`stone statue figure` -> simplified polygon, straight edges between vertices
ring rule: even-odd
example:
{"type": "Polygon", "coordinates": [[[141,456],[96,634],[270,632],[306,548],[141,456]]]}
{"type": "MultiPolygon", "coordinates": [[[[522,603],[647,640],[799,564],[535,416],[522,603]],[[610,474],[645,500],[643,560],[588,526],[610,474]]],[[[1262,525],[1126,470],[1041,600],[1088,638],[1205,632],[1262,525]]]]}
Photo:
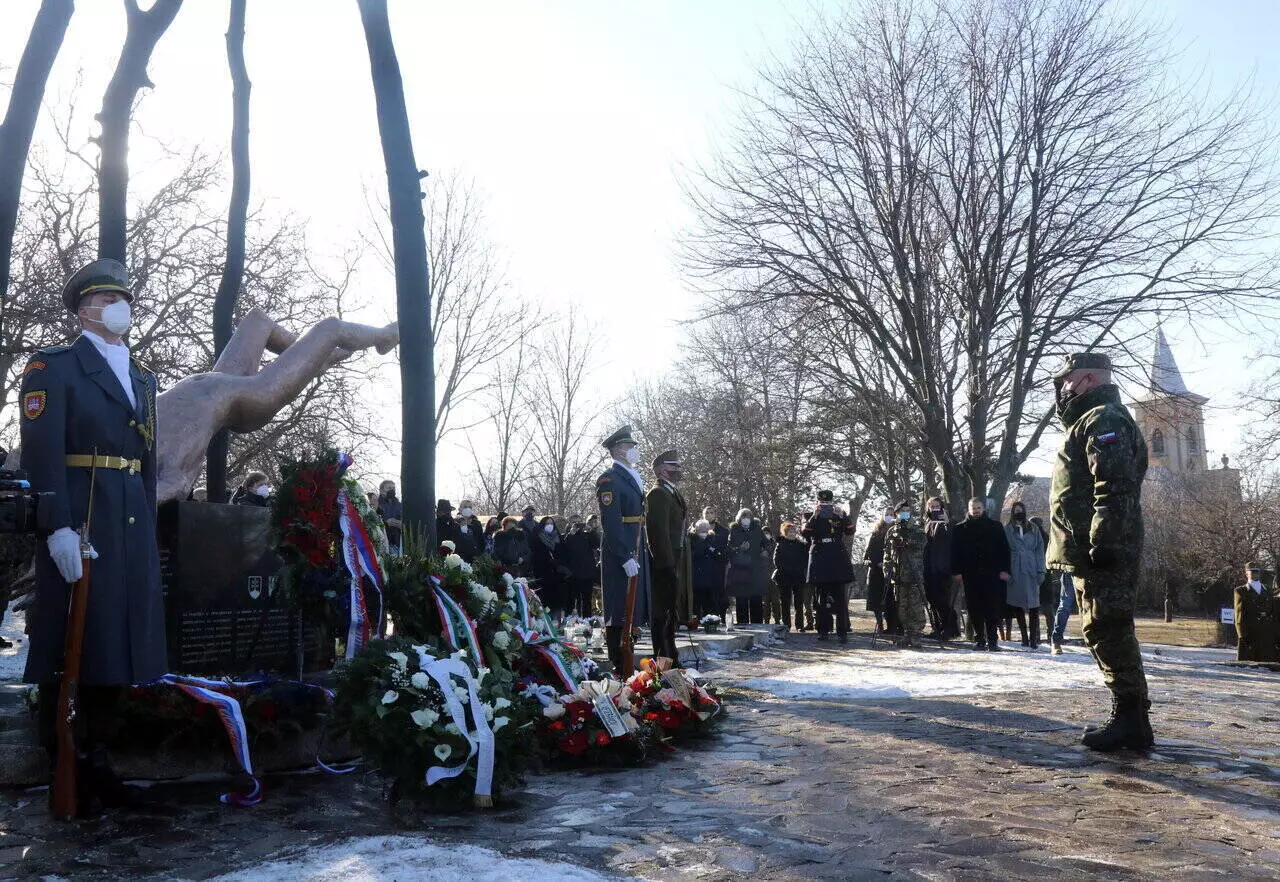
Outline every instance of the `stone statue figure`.
{"type": "Polygon", "coordinates": [[[157,397],[157,503],[186,498],[204,466],[207,446],[218,431],[250,432],[263,427],[316,377],[356,351],[373,348],[382,355],[392,350],[400,340],[396,323],[380,328],[347,322],[334,318],[325,318],[298,337],[285,329],[256,307],[245,315],[211,371],[186,377],[157,397]],[[263,367],[262,357],[267,350],[279,356],[263,367]]]}

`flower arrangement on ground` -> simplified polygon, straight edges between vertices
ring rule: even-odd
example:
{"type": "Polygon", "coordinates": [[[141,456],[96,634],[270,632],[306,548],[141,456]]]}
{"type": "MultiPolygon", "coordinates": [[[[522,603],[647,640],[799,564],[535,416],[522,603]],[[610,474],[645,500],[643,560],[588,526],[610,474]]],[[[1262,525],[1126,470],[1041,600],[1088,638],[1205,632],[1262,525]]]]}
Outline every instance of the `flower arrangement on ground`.
{"type": "Polygon", "coordinates": [[[712,614],[703,616],[699,621],[705,632],[710,633],[718,632],[722,623],[721,617],[712,614]]]}
{"type": "Polygon", "coordinates": [[[668,737],[680,738],[707,734],[720,720],[723,710],[722,702],[713,688],[700,683],[688,673],[673,666],[671,659],[661,657],[640,659],[639,670],[626,682],[632,697],[633,711],[640,720],[654,724],[668,737]]]}
{"type": "Polygon", "coordinates": [[[655,723],[638,719],[635,715],[631,690],[616,680],[607,679],[599,681],[585,681],[573,694],[563,695],[547,701],[542,709],[539,731],[554,758],[581,764],[633,764],[643,761],[659,741],[655,723]]]}

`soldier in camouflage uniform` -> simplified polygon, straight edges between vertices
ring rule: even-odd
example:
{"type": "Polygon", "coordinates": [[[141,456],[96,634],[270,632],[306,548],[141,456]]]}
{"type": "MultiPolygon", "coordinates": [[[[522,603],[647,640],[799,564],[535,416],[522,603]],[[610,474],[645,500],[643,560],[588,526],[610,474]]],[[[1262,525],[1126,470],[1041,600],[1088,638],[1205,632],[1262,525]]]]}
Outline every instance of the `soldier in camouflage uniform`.
{"type": "Polygon", "coordinates": [[[886,536],[884,566],[886,580],[890,581],[897,601],[899,617],[904,633],[898,642],[899,646],[921,648],[920,638],[927,621],[924,587],[924,556],[926,537],[923,527],[912,515],[911,500],[902,500],[895,509],[896,523],[890,527],[886,536]]]}
{"type": "Polygon", "coordinates": [[[1143,540],[1143,522],[1140,494],[1148,463],[1146,443],[1111,379],[1110,358],[1098,353],[1073,353],[1055,376],[1057,412],[1066,434],[1057,457],[1051,484],[1049,566],[1073,574],[1084,639],[1099,666],[1114,701],[1111,716],[1102,727],[1088,729],[1081,742],[1094,750],[1145,749],[1155,743],[1149,720],[1148,690],[1134,628],[1135,593],[1143,540]]]}

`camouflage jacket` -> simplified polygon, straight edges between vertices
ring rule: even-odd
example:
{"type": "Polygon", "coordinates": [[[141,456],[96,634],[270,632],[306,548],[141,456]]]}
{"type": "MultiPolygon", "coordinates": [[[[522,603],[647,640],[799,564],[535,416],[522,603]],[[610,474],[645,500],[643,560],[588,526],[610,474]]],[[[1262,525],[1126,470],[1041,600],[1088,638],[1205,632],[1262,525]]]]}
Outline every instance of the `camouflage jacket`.
{"type": "Polygon", "coordinates": [[[1051,485],[1048,566],[1067,571],[1088,567],[1090,549],[1098,547],[1114,550],[1121,567],[1136,568],[1142,552],[1143,528],[1140,494],[1148,463],[1146,443],[1114,385],[1104,385],[1071,400],[1058,410],[1066,435],[1056,459],[1051,485]]]}
{"type": "Polygon", "coordinates": [[[884,568],[886,576],[896,584],[911,584],[922,585],[924,581],[924,555],[927,536],[917,520],[911,519],[906,521],[899,521],[890,527],[886,536],[885,546],[884,568]]]}

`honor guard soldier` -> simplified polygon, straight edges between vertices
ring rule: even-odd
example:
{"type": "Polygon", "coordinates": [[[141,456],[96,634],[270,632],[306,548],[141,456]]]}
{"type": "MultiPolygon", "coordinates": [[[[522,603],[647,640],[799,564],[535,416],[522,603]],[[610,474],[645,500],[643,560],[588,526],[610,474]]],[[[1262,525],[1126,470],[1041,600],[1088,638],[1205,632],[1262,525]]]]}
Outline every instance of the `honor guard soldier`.
{"type": "Polygon", "coordinates": [[[652,464],[657,481],[646,497],[646,533],[651,559],[652,639],[655,656],[670,658],[678,667],[679,659],[676,644],[677,626],[680,622],[680,599],[687,596],[690,583],[688,544],[688,511],[686,502],[676,486],[683,476],[679,454],[674,450],[668,450],[656,457],[652,464]]]}
{"type": "Polygon", "coordinates": [[[855,579],[851,558],[844,539],[853,533],[855,528],[850,518],[834,506],[834,496],[831,490],[820,490],[817,495],[817,504],[814,512],[802,527],[802,534],[809,543],[807,579],[816,592],[818,640],[826,641],[832,629],[832,620],[834,614],[836,632],[840,642],[845,644],[850,627],[846,586],[855,579]]]}
{"type": "Polygon", "coordinates": [[[52,530],[36,555],[36,600],[29,619],[30,639],[25,681],[39,684],[40,735],[56,766],[55,719],[71,585],[83,574],[79,530],[90,522],[90,541],[97,554],[90,571],[77,714],[78,789],[81,814],[127,801],[127,793],[111,770],[105,747],[116,725],[118,703],[125,687],[154,680],[166,673],[166,640],[156,533],[156,378],[133,358],[122,338],[130,328],[132,296],[126,269],[118,261],[100,258],[73,274],[61,292],[66,309],[78,317],[82,332],[71,344],[40,349],[26,364],[21,389],[21,463],[35,492],[53,493],[52,530]]]}
{"type": "Polygon", "coordinates": [[[1087,730],[1081,741],[1086,747],[1101,751],[1148,748],[1155,742],[1149,720],[1148,690],[1134,626],[1136,590],[1144,530],[1140,494],[1148,463],[1146,442],[1112,382],[1112,364],[1104,353],[1072,353],[1054,377],[1058,416],[1066,432],[1051,479],[1049,566],[1073,574],[1085,643],[1093,655],[1112,694],[1112,714],[1103,727],[1087,730]]]}
{"type": "Polygon", "coordinates": [[[635,466],[640,460],[638,444],[632,437],[631,428],[628,424],[601,442],[613,459],[611,467],[598,478],[596,488],[602,530],[600,564],[607,650],[617,672],[624,677],[633,672],[625,670],[622,647],[624,621],[630,616],[632,624],[648,620],[650,607],[649,568],[642,527],[644,522],[644,481],[635,466]],[[633,609],[627,610],[628,581],[633,577],[638,578],[633,609]]]}

